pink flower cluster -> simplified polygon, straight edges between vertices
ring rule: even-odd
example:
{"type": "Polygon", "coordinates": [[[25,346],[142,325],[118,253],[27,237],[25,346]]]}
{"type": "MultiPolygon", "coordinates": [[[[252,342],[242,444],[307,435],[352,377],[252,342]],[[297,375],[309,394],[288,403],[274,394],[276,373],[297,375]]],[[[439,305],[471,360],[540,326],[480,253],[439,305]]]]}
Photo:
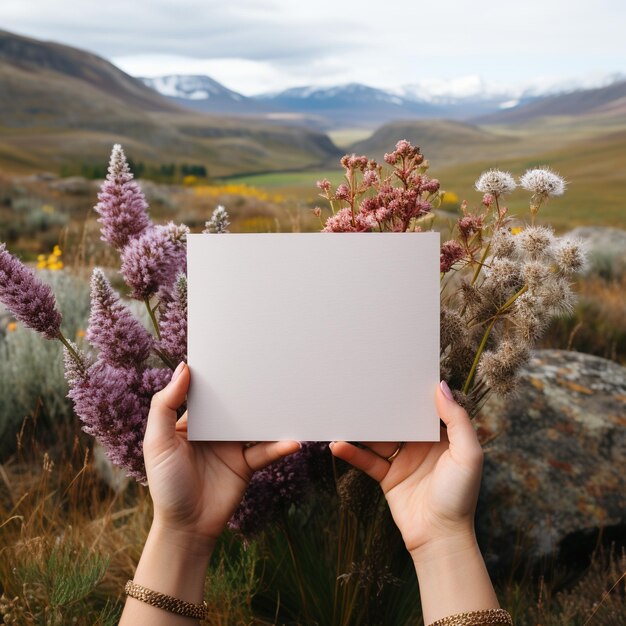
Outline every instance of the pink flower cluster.
{"type": "Polygon", "coordinates": [[[421,230],[416,220],[432,211],[432,202],[438,195],[440,185],[436,179],[429,178],[425,173],[424,159],[418,147],[412,146],[407,140],[398,141],[395,151],[385,154],[385,161],[393,167],[391,173],[383,177],[383,168],[365,156],[345,155],[340,162],[344,168],[346,182],[340,184],[332,194],[330,182],[325,179],[317,182],[317,186],[322,191],[321,196],[330,202],[333,215],[327,218],[323,232],[360,232],[383,231],[400,232],[421,230]]]}

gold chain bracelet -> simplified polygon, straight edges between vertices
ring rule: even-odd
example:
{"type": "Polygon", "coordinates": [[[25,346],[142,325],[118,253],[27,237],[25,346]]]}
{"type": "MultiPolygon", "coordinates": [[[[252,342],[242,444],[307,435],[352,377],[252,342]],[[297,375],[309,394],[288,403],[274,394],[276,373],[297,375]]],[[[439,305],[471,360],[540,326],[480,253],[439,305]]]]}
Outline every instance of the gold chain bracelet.
{"type": "Polygon", "coordinates": [[[134,581],[130,580],[126,583],[125,590],[126,595],[155,607],[186,617],[201,619],[208,619],[208,607],[206,603],[198,604],[191,603],[149,589],[137,584],[134,581]]]}
{"type": "Polygon", "coordinates": [[[485,609],[487,610],[472,611],[449,616],[438,620],[430,624],[430,626],[513,626],[512,617],[508,612],[502,609],[485,609]]]}

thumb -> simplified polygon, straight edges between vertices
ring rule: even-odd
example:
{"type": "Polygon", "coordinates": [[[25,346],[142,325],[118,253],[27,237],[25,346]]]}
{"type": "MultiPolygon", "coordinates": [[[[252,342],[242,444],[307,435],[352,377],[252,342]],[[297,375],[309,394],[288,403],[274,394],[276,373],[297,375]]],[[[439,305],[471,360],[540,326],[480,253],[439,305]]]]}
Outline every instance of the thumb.
{"type": "Polygon", "coordinates": [[[162,437],[166,439],[173,437],[176,429],[177,410],[184,402],[190,384],[190,372],[186,363],[181,362],[174,372],[170,381],[167,386],[153,396],[147,422],[145,440],[154,440],[162,437]]]}
{"type": "Polygon", "coordinates": [[[472,463],[478,461],[482,462],[483,452],[467,412],[455,401],[449,388],[445,381],[441,381],[436,394],[436,407],[440,418],[446,425],[451,454],[456,460],[472,463]]]}

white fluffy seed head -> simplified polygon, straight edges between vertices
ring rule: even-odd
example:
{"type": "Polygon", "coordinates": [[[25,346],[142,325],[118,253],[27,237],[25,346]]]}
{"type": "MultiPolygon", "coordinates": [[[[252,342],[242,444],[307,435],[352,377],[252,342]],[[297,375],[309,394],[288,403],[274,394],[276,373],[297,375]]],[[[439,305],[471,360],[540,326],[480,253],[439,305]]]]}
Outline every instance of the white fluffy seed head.
{"type": "Polygon", "coordinates": [[[517,186],[514,177],[509,173],[495,169],[491,169],[481,174],[475,183],[475,189],[483,193],[488,193],[498,197],[513,192],[517,186]]]}
{"type": "Polygon", "coordinates": [[[550,267],[541,262],[535,260],[531,260],[524,263],[522,267],[522,273],[524,281],[528,286],[531,293],[535,293],[542,288],[545,282],[550,276],[550,267]]]}
{"type": "Polygon", "coordinates": [[[528,258],[534,260],[546,258],[552,258],[555,240],[552,229],[541,226],[528,226],[515,237],[515,242],[518,253],[521,258],[528,258]]]}
{"type": "Polygon", "coordinates": [[[499,228],[494,234],[491,240],[491,249],[494,257],[508,258],[513,256],[515,251],[515,242],[512,233],[507,228],[499,228]]]}
{"type": "Polygon", "coordinates": [[[567,239],[559,241],[554,252],[554,257],[558,267],[559,271],[565,274],[570,274],[582,272],[586,267],[586,254],[583,242],[579,240],[574,240],[567,239]]]}
{"type": "Polygon", "coordinates": [[[533,193],[533,195],[545,198],[553,196],[558,196],[563,195],[566,187],[566,182],[562,177],[548,168],[538,168],[528,170],[520,179],[520,186],[525,189],[533,193]]]}
{"type": "Polygon", "coordinates": [[[520,267],[518,263],[507,258],[496,258],[491,260],[490,267],[485,270],[485,275],[486,279],[493,283],[494,287],[498,288],[501,297],[506,295],[510,289],[520,285],[520,267]]]}
{"type": "Polygon", "coordinates": [[[543,307],[551,314],[555,316],[568,315],[572,313],[575,302],[575,298],[569,283],[565,278],[553,276],[551,280],[545,282],[541,291],[541,299],[543,307]]]}

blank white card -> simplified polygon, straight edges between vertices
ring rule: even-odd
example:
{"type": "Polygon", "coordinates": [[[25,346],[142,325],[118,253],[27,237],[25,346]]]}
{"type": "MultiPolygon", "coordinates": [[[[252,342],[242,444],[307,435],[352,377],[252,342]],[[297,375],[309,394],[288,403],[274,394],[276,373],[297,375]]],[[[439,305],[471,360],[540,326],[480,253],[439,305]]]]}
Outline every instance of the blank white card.
{"type": "Polygon", "coordinates": [[[305,441],[439,441],[439,422],[433,400],[439,377],[439,233],[300,233],[296,234],[194,234],[188,236],[188,358],[192,379],[188,400],[188,435],[190,440],[255,441],[290,439],[305,441]]]}

